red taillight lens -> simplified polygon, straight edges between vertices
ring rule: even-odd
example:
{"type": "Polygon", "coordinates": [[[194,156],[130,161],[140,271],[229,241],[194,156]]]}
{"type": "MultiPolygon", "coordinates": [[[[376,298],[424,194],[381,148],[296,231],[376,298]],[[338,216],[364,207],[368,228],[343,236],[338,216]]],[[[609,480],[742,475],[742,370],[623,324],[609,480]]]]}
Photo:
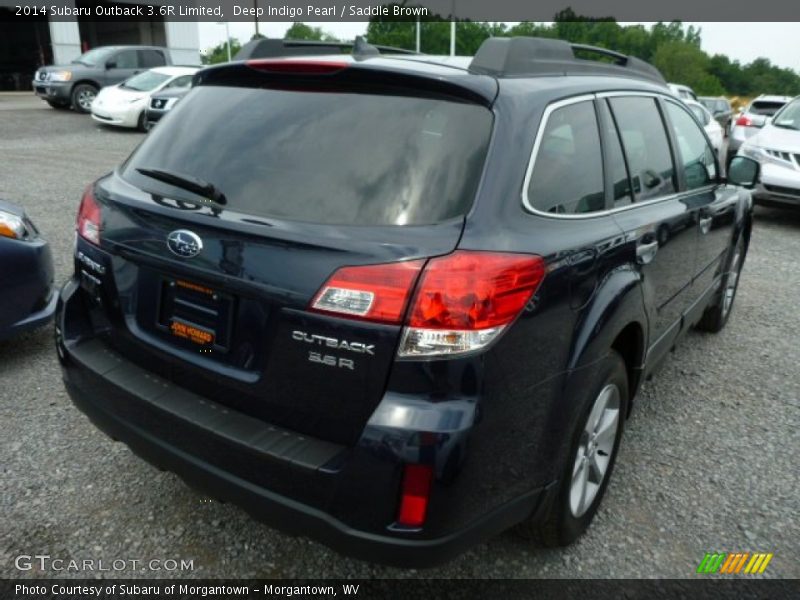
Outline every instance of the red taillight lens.
{"type": "Polygon", "coordinates": [[[264,72],[307,75],[326,75],[335,73],[348,67],[348,63],[343,61],[298,60],[266,59],[254,59],[246,62],[247,66],[264,72]]]}
{"type": "Polygon", "coordinates": [[[426,516],[431,484],[433,476],[433,470],[431,466],[418,464],[405,464],[402,484],[400,505],[398,510],[397,523],[403,526],[418,528],[424,524],[426,516]]]}
{"type": "Polygon", "coordinates": [[[748,117],[744,115],[741,115],[736,119],[735,124],[737,126],[743,126],[748,127],[752,126],[752,120],[748,117]]]}
{"type": "Polygon", "coordinates": [[[346,317],[399,325],[403,320],[411,291],[419,278],[398,352],[400,358],[462,355],[485,348],[518,316],[539,286],[545,275],[545,262],[541,257],[527,254],[467,251],[458,251],[446,256],[431,259],[423,269],[424,260],[340,268],[323,286],[312,301],[310,310],[346,317]]]}
{"type": "Polygon", "coordinates": [[[400,324],[405,313],[409,297],[425,260],[416,260],[404,262],[341,268],[334,273],[317,294],[311,304],[311,310],[371,321],[394,324],[400,324]]]}
{"type": "Polygon", "coordinates": [[[545,274],[544,260],[540,257],[529,255],[485,252],[458,251],[450,255],[430,260],[424,271],[410,313],[408,325],[415,328],[438,329],[474,330],[491,328],[507,324],[519,314],[540,284],[545,274]]]}
{"type": "Polygon", "coordinates": [[[100,244],[101,209],[94,196],[92,186],[89,186],[84,193],[80,205],[77,218],[76,227],[77,233],[83,238],[95,244],[100,244]]]}

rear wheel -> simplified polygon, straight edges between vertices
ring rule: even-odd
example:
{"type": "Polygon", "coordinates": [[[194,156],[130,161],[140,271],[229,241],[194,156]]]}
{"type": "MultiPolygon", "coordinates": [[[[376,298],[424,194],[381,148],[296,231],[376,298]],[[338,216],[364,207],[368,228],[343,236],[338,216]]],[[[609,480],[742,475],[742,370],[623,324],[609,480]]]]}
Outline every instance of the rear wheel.
{"type": "Polygon", "coordinates": [[[553,505],[542,521],[531,521],[522,525],[522,533],[546,546],[565,546],[577,539],[589,526],[600,504],[612,472],[623,429],[628,403],[628,382],[624,360],[616,351],[610,351],[600,369],[594,385],[588,387],[592,392],[585,403],[585,407],[572,436],[572,442],[553,505]]]}
{"type": "Polygon", "coordinates": [[[75,86],[72,92],[72,105],[79,113],[89,113],[91,109],[91,105],[97,94],[97,89],[94,85],[84,83],[75,86]]]}
{"type": "Polygon", "coordinates": [[[729,318],[738,287],[739,277],[745,255],[744,236],[740,234],[739,239],[734,247],[728,262],[728,266],[722,282],[722,288],[714,303],[707,308],[703,316],[696,326],[700,330],[715,333],[723,329],[729,318]]]}

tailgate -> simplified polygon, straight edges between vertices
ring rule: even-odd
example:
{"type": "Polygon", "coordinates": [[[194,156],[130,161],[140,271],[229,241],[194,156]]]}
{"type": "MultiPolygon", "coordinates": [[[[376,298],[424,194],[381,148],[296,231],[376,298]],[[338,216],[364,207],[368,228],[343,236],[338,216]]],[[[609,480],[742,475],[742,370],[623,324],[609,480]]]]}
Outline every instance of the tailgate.
{"type": "Polygon", "coordinates": [[[121,316],[109,341],[143,366],[199,394],[276,425],[339,443],[354,443],[382,396],[401,331],[401,325],[386,325],[309,312],[308,306],[325,281],[342,266],[387,263],[447,254],[456,247],[464,219],[452,219],[439,225],[397,228],[348,228],[271,221],[271,226],[249,224],[240,217],[189,214],[153,204],[148,196],[114,175],[98,186],[98,197],[103,203],[103,248],[113,255],[113,278],[121,316]],[[176,256],[167,245],[168,236],[176,230],[188,231],[202,240],[202,253],[189,259],[176,256]]]}

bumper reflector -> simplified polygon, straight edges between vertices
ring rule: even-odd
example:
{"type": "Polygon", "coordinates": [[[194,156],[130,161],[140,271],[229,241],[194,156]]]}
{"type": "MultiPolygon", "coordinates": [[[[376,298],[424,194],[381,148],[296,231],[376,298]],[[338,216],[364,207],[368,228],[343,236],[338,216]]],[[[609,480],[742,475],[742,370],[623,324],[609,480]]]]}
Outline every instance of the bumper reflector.
{"type": "Polygon", "coordinates": [[[433,473],[432,465],[406,464],[404,470],[400,504],[397,519],[397,523],[403,526],[417,528],[421,527],[425,521],[433,473]]]}

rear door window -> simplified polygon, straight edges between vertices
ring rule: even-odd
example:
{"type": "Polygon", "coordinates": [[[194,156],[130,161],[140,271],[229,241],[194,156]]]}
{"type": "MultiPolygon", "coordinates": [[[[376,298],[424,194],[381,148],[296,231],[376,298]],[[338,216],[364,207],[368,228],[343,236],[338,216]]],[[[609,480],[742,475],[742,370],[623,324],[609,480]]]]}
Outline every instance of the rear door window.
{"type": "Polygon", "coordinates": [[[673,166],[669,143],[660,112],[654,98],[639,96],[615,97],[609,100],[620,134],[627,158],[636,201],[643,201],[674,193],[676,189],[673,166]]]}
{"type": "Polygon", "coordinates": [[[116,63],[116,68],[123,69],[134,69],[138,68],[137,50],[126,50],[118,53],[114,59],[116,63]]]}
{"type": "Polygon", "coordinates": [[[603,136],[606,161],[608,165],[608,172],[611,179],[612,197],[615,207],[625,206],[633,202],[628,171],[617,128],[605,101],[600,101],[598,105],[599,111],[602,117],[600,122],[604,124],[603,136]]]}
{"type": "Polygon", "coordinates": [[[139,67],[144,68],[149,68],[166,65],[166,61],[162,52],[152,49],[138,50],[139,67]]]}
{"type": "Polygon", "coordinates": [[[528,185],[527,194],[528,203],[537,210],[549,213],[581,214],[605,210],[605,201],[602,156],[597,118],[592,100],[587,100],[555,109],[549,116],[538,145],[533,168],[528,185]]]}
{"type": "Polygon", "coordinates": [[[136,168],[153,168],[201,178],[217,187],[227,197],[226,209],[257,216],[329,224],[374,225],[423,225],[465,215],[472,205],[484,165],[492,124],[492,114],[487,108],[470,103],[420,97],[364,94],[339,91],[327,92],[209,86],[200,86],[174,109],[174,116],[153,131],[128,161],[121,175],[142,189],[156,193],[178,195],[180,190],[142,175],[136,168]]]}

